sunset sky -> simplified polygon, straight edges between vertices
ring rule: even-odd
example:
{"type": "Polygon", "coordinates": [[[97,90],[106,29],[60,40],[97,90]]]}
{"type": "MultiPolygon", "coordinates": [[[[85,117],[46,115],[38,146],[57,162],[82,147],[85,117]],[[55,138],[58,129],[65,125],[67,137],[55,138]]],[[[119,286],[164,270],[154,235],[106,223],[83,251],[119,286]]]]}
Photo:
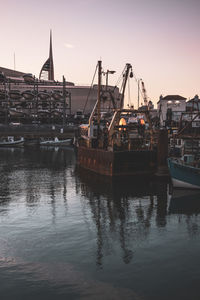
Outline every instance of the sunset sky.
{"type": "MultiPolygon", "coordinates": [[[[109,84],[115,84],[126,63],[132,63],[134,73],[137,78],[142,78],[145,84],[148,96],[156,104],[160,95],[177,94],[190,98],[196,94],[200,94],[200,76],[199,72],[200,58],[200,0],[90,0],[17,0],[0,0],[1,24],[1,35],[0,66],[8,68],[14,68],[14,52],[16,61],[16,70],[31,73],[37,76],[43,64],[48,57],[49,47],[49,33],[52,28],[53,40],[53,49],[55,76],[55,80],[61,80],[63,74],[68,81],[72,81],[76,84],[90,84],[98,60],[101,59],[105,70],[116,70],[115,74],[109,77],[109,84]]],[[[137,85],[133,78],[131,85],[131,92],[130,99],[126,98],[130,103],[137,105],[137,85]]]]}

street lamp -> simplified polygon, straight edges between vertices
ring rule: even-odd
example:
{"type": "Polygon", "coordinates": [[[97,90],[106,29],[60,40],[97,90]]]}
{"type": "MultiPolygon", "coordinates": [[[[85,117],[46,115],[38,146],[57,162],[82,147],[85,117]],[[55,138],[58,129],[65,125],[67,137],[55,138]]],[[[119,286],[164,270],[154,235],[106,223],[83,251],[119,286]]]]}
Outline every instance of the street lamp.
{"type": "Polygon", "coordinates": [[[107,91],[108,83],[108,74],[113,74],[117,71],[112,70],[108,70],[102,74],[106,75],[106,89],[107,91]]]}

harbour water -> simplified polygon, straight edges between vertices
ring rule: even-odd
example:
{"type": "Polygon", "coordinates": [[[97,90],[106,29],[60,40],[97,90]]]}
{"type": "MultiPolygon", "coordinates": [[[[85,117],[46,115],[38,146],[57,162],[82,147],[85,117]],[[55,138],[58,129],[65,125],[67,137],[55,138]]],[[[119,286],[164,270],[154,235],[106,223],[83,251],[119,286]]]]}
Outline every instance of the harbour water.
{"type": "Polygon", "coordinates": [[[23,149],[12,148],[0,149],[0,282],[0,294],[2,300],[19,299],[108,299],[155,300],[170,299],[195,300],[200,299],[199,279],[200,275],[199,260],[200,238],[200,194],[195,192],[172,192],[169,182],[149,178],[138,178],[110,180],[77,169],[73,149],[51,148],[45,149],[28,147],[23,149]]]}

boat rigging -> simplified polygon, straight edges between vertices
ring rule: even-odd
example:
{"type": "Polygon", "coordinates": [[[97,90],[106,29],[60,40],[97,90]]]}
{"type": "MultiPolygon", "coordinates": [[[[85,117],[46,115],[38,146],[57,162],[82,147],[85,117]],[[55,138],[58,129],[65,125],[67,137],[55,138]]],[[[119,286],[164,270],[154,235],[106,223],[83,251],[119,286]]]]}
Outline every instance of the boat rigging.
{"type": "Polygon", "coordinates": [[[98,95],[97,100],[89,119],[89,124],[82,124],[80,126],[75,139],[75,144],[77,148],[78,157],[77,161],[79,165],[92,170],[98,173],[106,175],[119,175],[152,172],[156,165],[156,152],[154,148],[153,132],[149,115],[148,106],[143,111],[134,110],[133,108],[127,109],[124,108],[124,100],[126,87],[129,77],[133,78],[133,73],[131,64],[127,63],[122,74],[122,82],[120,98],[117,106],[113,106],[113,107],[109,114],[102,110],[103,97],[102,78],[102,62],[98,61],[98,95]]]}

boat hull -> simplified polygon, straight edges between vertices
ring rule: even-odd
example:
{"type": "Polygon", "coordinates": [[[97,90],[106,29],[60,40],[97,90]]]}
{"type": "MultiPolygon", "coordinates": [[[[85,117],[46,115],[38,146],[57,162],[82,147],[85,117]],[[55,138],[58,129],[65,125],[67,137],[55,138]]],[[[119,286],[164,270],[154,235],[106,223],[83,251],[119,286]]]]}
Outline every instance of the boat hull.
{"type": "Polygon", "coordinates": [[[54,147],[63,146],[70,146],[71,144],[71,139],[66,139],[68,140],[62,140],[55,142],[57,141],[46,141],[40,142],[40,146],[56,146],[54,147]]]}
{"type": "Polygon", "coordinates": [[[24,146],[24,140],[18,140],[20,141],[6,142],[0,142],[0,147],[20,147],[24,146]]]}
{"type": "Polygon", "coordinates": [[[200,189],[200,168],[196,168],[191,166],[180,163],[178,160],[168,159],[168,165],[172,181],[172,183],[175,188],[181,188],[196,189],[200,189]]]}
{"type": "Polygon", "coordinates": [[[78,165],[84,168],[95,172],[99,174],[111,176],[131,175],[148,174],[153,174],[156,169],[156,159],[157,161],[156,151],[145,150],[137,151],[108,151],[101,149],[94,148],[90,148],[79,146],[77,149],[77,161],[78,165]]]}

